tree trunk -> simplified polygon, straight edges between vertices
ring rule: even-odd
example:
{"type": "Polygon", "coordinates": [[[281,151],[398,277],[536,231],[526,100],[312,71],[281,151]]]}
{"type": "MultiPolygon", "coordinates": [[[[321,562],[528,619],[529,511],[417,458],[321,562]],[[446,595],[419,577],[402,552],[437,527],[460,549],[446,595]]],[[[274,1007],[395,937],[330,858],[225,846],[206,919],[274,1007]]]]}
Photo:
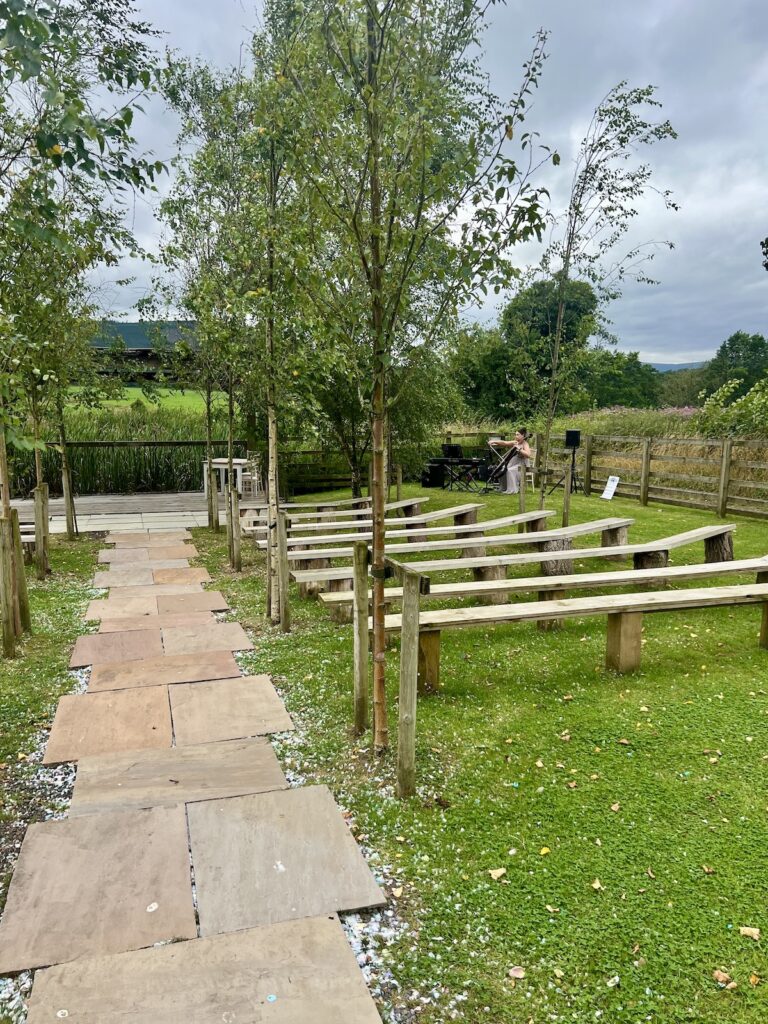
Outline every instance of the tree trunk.
{"type": "Polygon", "coordinates": [[[0,398],[0,488],[2,488],[2,515],[9,525],[4,553],[7,564],[3,569],[7,583],[7,600],[4,614],[6,618],[6,629],[12,630],[15,636],[19,636],[22,630],[19,602],[18,572],[24,572],[23,564],[17,566],[17,561],[11,519],[10,476],[8,461],[5,422],[5,406],[0,398]]]}
{"type": "Polygon", "coordinates": [[[388,729],[385,676],[385,609],[384,586],[385,529],[384,522],[385,489],[386,363],[386,342],[384,328],[383,280],[384,276],[381,253],[382,223],[382,206],[380,176],[381,135],[378,108],[378,61],[376,23],[370,9],[367,18],[367,83],[370,91],[367,106],[367,123],[370,152],[370,266],[369,279],[373,357],[372,424],[372,498],[373,660],[374,748],[378,753],[388,748],[388,729]]]}
{"type": "Polygon", "coordinates": [[[74,540],[78,533],[77,521],[72,484],[71,470],[69,460],[63,406],[60,400],[57,407],[58,415],[58,428],[61,453],[62,492],[64,501],[67,536],[68,540],[74,540]]]}
{"type": "Polygon", "coordinates": [[[234,433],[234,382],[232,373],[230,370],[228,384],[228,422],[227,455],[228,464],[227,469],[228,479],[226,491],[227,530],[228,550],[230,567],[235,569],[235,540],[234,535],[235,531],[233,519],[233,504],[231,494],[234,486],[233,481],[233,455],[234,433]]]}
{"type": "Polygon", "coordinates": [[[266,321],[268,456],[268,473],[267,490],[268,510],[267,561],[268,583],[268,615],[273,624],[280,622],[280,599],[277,533],[279,502],[278,435],[277,400],[275,376],[275,255],[274,232],[276,225],[276,211],[278,175],[274,142],[270,142],[269,230],[267,241],[267,285],[270,304],[266,321]]]}
{"type": "Polygon", "coordinates": [[[217,479],[213,466],[212,427],[212,386],[208,381],[205,392],[206,424],[206,467],[208,500],[207,498],[208,521],[208,527],[218,534],[220,528],[219,517],[217,479]]]}

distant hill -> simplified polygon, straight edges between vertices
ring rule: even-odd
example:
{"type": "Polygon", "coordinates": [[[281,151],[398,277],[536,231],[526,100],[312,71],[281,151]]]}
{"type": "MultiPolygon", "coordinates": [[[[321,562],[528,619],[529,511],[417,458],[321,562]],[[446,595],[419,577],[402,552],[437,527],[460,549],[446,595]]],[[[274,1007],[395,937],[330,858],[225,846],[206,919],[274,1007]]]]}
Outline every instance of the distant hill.
{"type": "Polygon", "coordinates": [[[697,362],[675,363],[649,363],[653,368],[662,373],[679,370],[690,369],[697,369],[703,367],[707,361],[699,361],[697,362]]]}

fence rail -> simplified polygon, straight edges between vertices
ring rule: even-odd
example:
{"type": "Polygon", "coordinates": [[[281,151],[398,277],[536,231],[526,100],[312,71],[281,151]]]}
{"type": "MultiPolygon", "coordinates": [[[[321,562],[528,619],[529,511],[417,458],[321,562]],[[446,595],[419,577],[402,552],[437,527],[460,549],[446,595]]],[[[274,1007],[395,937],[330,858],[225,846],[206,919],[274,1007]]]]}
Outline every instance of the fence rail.
{"type": "MultiPolygon", "coordinates": [[[[619,476],[618,496],[670,505],[711,510],[721,517],[739,514],[768,518],[768,442],[738,439],[648,438],[611,435],[585,435],[577,452],[577,470],[586,495],[603,487],[610,475],[619,476]]],[[[555,437],[550,444],[551,457],[555,464],[549,468],[548,479],[553,480],[561,471],[560,460],[571,457],[563,446],[563,438],[555,437]]]]}

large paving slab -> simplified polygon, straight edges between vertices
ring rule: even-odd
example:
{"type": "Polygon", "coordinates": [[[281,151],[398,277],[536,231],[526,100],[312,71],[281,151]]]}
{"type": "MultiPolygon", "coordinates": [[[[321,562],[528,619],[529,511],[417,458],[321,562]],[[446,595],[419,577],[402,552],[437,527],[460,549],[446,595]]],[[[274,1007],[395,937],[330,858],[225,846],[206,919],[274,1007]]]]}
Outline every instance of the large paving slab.
{"type": "Polygon", "coordinates": [[[85,620],[102,620],[110,618],[133,617],[140,615],[146,616],[158,614],[159,608],[157,598],[153,596],[123,597],[122,590],[118,596],[93,600],[88,604],[85,615],[85,620]]]}
{"type": "Polygon", "coordinates": [[[165,656],[144,660],[94,666],[91,672],[88,687],[90,693],[141,687],[153,687],[175,683],[194,683],[199,681],[232,679],[241,675],[240,668],[230,651],[216,651],[203,654],[165,656]]]}
{"type": "Polygon", "coordinates": [[[158,685],[139,688],[63,696],[59,702],[43,758],[44,765],[77,760],[81,757],[155,748],[169,748],[172,743],[172,730],[167,687],[158,685]]]}
{"type": "Polygon", "coordinates": [[[292,720],[267,675],[170,686],[169,691],[175,739],[178,746],[262,735],[294,729],[292,720]]]}
{"type": "Polygon", "coordinates": [[[176,568],[172,567],[160,568],[156,567],[153,571],[153,582],[156,584],[181,584],[202,583],[211,582],[211,577],[207,570],[201,567],[176,568]]]}
{"type": "Polygon", "coordinates": [[[216,624],[216,619],[210,611],[196,611],[165,614],[159,614],[152,616],[143,615],[127,617],[113,617],[102,620],[99,629],[99,634],[127,631],[145,630],[151,628],[188,627],[199,627],[216,624]]]}
{"type": "Polygon", "coordinates": [[[313,786],[283,791],[189,804],[187,808],[201,935],[205,936],[289,920],[383,905],[386,901],[327,787],[313,786]]]}
{"type": "Polygon", "coordinates": [[[109,663],[130,661],[161,656],[164,652],[161,627],[152,628],[148,621],[140,630],[127,633],[105,634],[89,634],[78,637],[69,662],[69,667],[74,668],[109,663]]]}
{"type": "Polygon", "coordinates": [[[102,956],[44,970],[36,974],[27,1024],[55,1024],[65,1009],[69,1018],[79,1024],[200,1024],[223,1022],[250,1024],[381,1024],[381,1020],[337,917],[322,917],[287,922],[230,934],[112,956],[102,956]]]}
{"type": "Polygon", "coordinates": [[[152,570],[147,562],[138,565],[128,566],[118,566],[113,569],[97,572],[92,579],[93,586],[97,588],[103,588],[122,587],[144,585],[151,585],[155,582],[152,570]]]}
{"type": "Polygon", "coordinates": [[[175,626],[162,629],[162,637],[163,649],[166,655],[183,654],[221,650],[237,651],[253,649],[253,644],[239,623],[232,622],[228,623],[216,623],[204,626],[175,626]]]}
{"type": "Polygon", "coordinates": [[[190,594],[158,596],[157,601],[157,609],[159,614],[170,614],[208,610],[213,611],[226,611],[230,609],[228,603],[220,591],[203,591],[195,594],[190,594]]]}
{"type": "Polygon", "coordinates": [[[180,543],[192,540],[192,535],[186,530],[176,530],[170,529],[166,531],[155,530],[147,531],[109,533],[105,539],[105,543],[113,544],[119,547],[142,547],[180,543]]]}
{"type": "Polygon", "coordinates": [[[148,551],[148,555],[151,560],[164,559],[168,560],[177,559],[190,559],[198,556],[199,552],[193,544],[177,543],[179,544],[153,544],[144,550],[148,551]]]}
{"type": "Polygon", "coordinates": [[[0,929],[0,974],[65,962],[78,958],[142,948],[164,940],[196,937],[184,808],[179,806],[97,815],[33,824],[28,829],[11,883],[0,929]]]}
{"type": "Polygon", "coordinates": [[[78,762],[77,775],[69,816],[137,807],[150,807],[284,789],[288,785],[270,742],[259,738],[178,747],[160,751],[153,750],[84,758],[78,762]]]}
{"type": "Polygon", "coordinates": [[[158,584],[154,583],[130,586],[121,588],[114,596],[118,597],[155,596],[175,596],[187,594],[198,594],[204,592],[200,583],[170,583],[158,584]]]}
{"type": "Polygon", "coordinates": [[[143,563],[149,561],[149,548],[108,548],[102,549],[98,552],[97,561],[99,564],[122,565],[133,565],[137,563],[143,563]]]}

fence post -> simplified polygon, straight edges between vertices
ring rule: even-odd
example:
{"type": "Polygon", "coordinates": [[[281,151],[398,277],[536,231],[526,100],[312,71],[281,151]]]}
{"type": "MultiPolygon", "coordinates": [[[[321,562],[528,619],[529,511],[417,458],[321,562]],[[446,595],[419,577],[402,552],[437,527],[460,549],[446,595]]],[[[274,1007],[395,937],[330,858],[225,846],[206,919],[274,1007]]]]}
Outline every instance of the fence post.
{"type": "Polygon", "coordinates": [[[584,466],[583,489],[585,496],[591,496],[592,470],[593,446],[593,435],[586,435],[584,441],[584,466]]]}
{"type": "Polygon", "coordinates": [[[48,558],[47,518],[48,510],[48,486],[45,482],[36,486],[34,490],[35,545],[35,561],[37,580],[44,580],[50,570],[48,558]]]}
{"type": "Polygon", "coordinates": [[[727,514],[728,494],[729,488],[732,451],[732,439],[725,439],[722,446],[722,450],[719,485],[717,503],[717,515],[723,519],[727,514]]]}
{"type": "Polygon", "coordinates": [[[369,603],[368,544],[364,541],[355,541],[353,547],[354,583],[354,603],[353,622],[354,644],[354,729],[355,735],[360,736],[367,730],[369,723],[368,692],[369,618],[369,603]]]}
{"type": "Polygon", "coordinates": [[[10,515],[11,531],[14,557],[13,562],[16,575],[15,584],[15,590],[21,629],[22,631],[31,632],[31,614],[27,586],[24,564],[18,513],[17,509],[11,509],[10,515]]]}
{"type": "Polygon", "coordinates": [[[570,460],[566,465],[564,481],[564,487],[562,513],[562,526],[567,527],[569,522],[571,495],[573,483],[573,464],[570,460]]]}
{"type": "Polygon", "coordinates": [[[414,796],[416,788],[416,729],[419,629],[420,580],[419,573],[405,570],[402,576],[403,597],[402,602],[401,646],[398,713],[397,782],[397,794],[401,799],[414,796]]]}
{"type": "Polygon", "coordinates": [[[647,438],[643,440],[642,455],[640,489],[640,503],[645,506],[648,504],[648,496],[650,475],[651,453],[651,439],[647,438]]]}
{"type": "MultiPolygon", "coordinates": [[[[519,509],[519,514],[525,514],[526,508],[527,469],[527,465],[523,462],[520,467],[518,499],[519,509]]],[[[523,533],[526,529],[526,525],[522,522],[518,527],[518,533],[523,533]]]]}
{"type": "Polygon", "coordinates": [[[289,599],[289,569],[287,535],[287,513],[283,510],[279,510],[277,520],[278,575],[279,597],[279,613],[280,625],[282,632],[287,633],[291,631],[291,619],[289,599]]]}

